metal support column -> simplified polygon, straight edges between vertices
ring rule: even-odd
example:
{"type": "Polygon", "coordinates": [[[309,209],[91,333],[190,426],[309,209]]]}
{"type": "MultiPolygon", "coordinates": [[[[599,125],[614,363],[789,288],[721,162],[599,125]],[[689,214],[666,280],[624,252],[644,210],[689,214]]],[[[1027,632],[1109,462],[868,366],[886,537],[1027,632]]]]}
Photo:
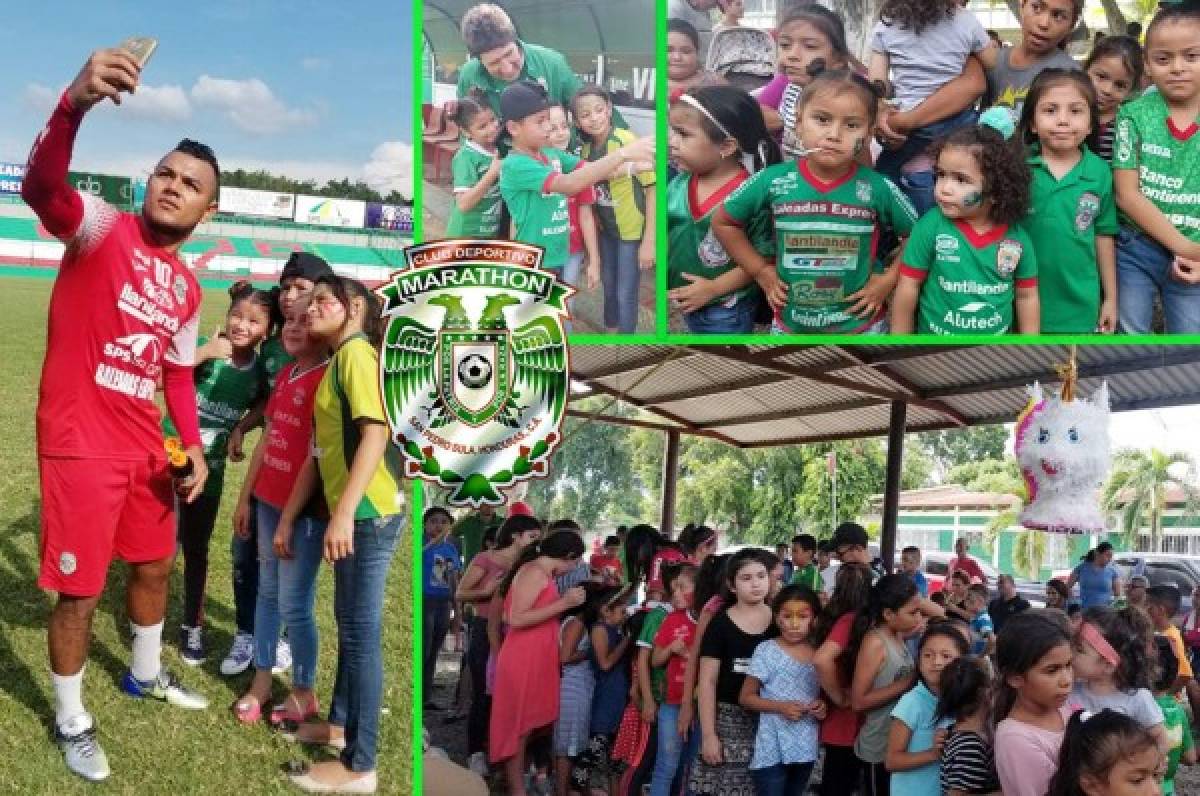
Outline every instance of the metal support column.
{"type": "Polygon", "coordinates": [[[666,431],[666,444],[663,462],[660,522],[660,531],[666,535],[673,535],[675,519],[675,508],[677,489],[677,483],[681,436],[679,431],[673,429],[666,431]]]}
{"type": "Polygon", "coordinates": [[[888,571],[892,571],[895,556],[899,493],[901,488],[904,437],[905,433],[907,403],[901,400],[892,400],[890,406],[890,416],[887,446],[886,473],[881,534],[880,555],[888,571]]]}

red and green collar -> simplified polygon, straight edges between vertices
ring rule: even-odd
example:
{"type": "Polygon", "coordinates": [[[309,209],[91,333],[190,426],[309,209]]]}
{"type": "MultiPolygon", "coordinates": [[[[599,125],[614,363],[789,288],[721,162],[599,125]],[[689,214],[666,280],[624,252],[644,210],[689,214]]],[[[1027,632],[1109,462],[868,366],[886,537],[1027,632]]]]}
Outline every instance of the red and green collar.
{"type": "Polygon", "coordinates": [[[860,165],[855,162],[845,174],[828,182],[822,180],[814,174],[809,167],[807,158],[799,160],[797,168],[802,177],[814,188],[821,193],[828,193],[846,183],[856,175],[860,165]]]}
{"type": "Polygon", "coordinates": [[[740,169],[724,183],[703,202],[698,201],[698,181],[696,175],[691,175],[688,181],[688,207],[693,219],[697,220],[704,217],[747,179],[751,175],[744,169],[740,169]]]}
{"type": "Polygon", "coordinates": [[[985,248],[1001,240],[1008,232],[1008,225],[996,225],[982,233],[977,232],[969,223],[960,219],[955,219],[952,223],[971,246],[977,249],[985,248]]]}

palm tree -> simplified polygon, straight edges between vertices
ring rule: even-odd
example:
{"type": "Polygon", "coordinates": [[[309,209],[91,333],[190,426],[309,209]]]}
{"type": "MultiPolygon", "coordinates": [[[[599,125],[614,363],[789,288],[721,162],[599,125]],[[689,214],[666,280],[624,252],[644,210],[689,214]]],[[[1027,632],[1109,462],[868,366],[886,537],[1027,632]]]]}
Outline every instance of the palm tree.
{"type": "Polygon", "coordinates": [[[1130,549],[1135,549],[1142,528],[1149,523],[1151,549],[1157,550],[1159,546],[1169,487],[1174,487],[1183,493],[1185,501],[1184,509],[1185,515],[1194,515],[1200,503],[1200,491],[1196,485],[1196,467],[1190,456],[1182,452],[1165,453],[1156,449],[1147,451],[1127,449],[1117,452],[1110,477],[1102,492],[1101,503],[1105,513],[1119,512],[1119,531],[1130,549]],[[1181,464],[1184,471],[1182,475],[1177,474],[1181,464]]]}
{"type": "MultiPolygon", "coordinates": [[[[1007,477],[1002,481],[994,481],[989,491],[1015,496],[1021,501],[1013,507],[999,513],[989,521],[984,530],[984,546],[994,553],[1002,532],[1017,524],[1020,509],[1027,501],[1027,487],[1023,480],[1018,478],[1007,477]]],[[[1018,535],[1012,550],[1012,562],[1015,569],[1030,579],[1037,580],[1046,554],[1046,538],[1043,532],[1029,529],[1018,535]]]]}

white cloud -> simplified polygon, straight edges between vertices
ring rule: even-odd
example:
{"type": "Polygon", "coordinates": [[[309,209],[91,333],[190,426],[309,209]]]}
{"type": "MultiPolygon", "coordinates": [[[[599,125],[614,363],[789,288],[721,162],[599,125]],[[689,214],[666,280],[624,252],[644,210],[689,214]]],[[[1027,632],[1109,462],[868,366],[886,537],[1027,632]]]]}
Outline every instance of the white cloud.
{"type": "MultiPolygon", "coordinates": [[[[190,102],[184,89],[177,85],[156,86],[145,84],[138,86],[136,94],[122,94],[122,103],[119,109],[133,116],[151,121],[178,122],[190,118],[192,110],[190,102]]],[[[24,103],[39,113],[49,114],[62,94],[63,88],[55,89],[37,82],[26,84],[23,94],[24,103]]],[[[118,108],[113,102],[105,101],[96,106],[97,111],[108,111],[118,108]]]]}
{"type": "Polygon", "coordinates": [[[412,199],[413,191],[413,151],[410,144],[396,141],[389,141],[381,144],[375,148],[369,160],[362,168],[362,173],[368,185],[383,195],[396,191],[406,198],[412,199]]]}
{"type": "Polygon", "coordinates": [[[35,111],[44,114],[49,114],[56,104],[61,92],[39,83],[28,83],[23,90],[23,100],[25,104],[35,111]]]}
{"type": "Polygon", "coordinates": [[[313,110],[290,107],[273,93],[261,79],[233,80],[202,75],[191,89],[191,99],[199,106],[215,109],[223,114],[239,129],[257,135],[268,135],[284,131],[290,127],[313,125],[318,118],[313,110]]]}
{"type": "Polygon", "coordinates": [[[134,95],[123,97],[122,108],[127,110],[132,115],[151,120],[170,122],[178,122],[191,118],[192,108],[186,92],[181,86],[175,85],[154,86],[148,85],[140,85],[134,95]]]}
{"type": "Polygon", "coordinates": [[[301,66],[305,71],[314,72],[327,70],[332,65],[328,59],[319,57],[306,57],[301,60],[301,66]]]}

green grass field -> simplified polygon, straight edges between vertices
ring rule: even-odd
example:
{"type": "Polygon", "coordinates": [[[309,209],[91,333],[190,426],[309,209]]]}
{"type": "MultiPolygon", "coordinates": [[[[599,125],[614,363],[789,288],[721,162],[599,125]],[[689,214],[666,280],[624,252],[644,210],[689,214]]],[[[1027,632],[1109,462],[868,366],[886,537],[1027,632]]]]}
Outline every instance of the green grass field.
{"type": "MultiPolygon", "coordinates": [[[[51,734],[53,707],[44,635],[52,599],[37,588],[39,520],[38,483],[34,439],[34,416],[40,367],[44,351],[46,310],[52,284],[49,279],[0,278],[0,794],[267,794],[296,792],[279,771],[286,760],[323,755],[288,743],[264,726],[240,727],[228,709],[250,677],[224,678],[217,671],[234,631],[229,557],[230,511],[244,472],[244,464],[229,467],[225,498],[214,536],[207,599],[209,662],[194,670],[181,664],[175,647],[181,607],[181,561],[176,565],[164,634],[164,662],[211,699],[208,711],[194,712],[128,698],[119,691],[119,678],[127,666],[129,630],[124,605],[125,566],[116,562],[110,571],[107,591],[97,613],[85,681],[85,702],[95,717],[114,773],[106,783],[91,786],[67,772],[51,734]]],[[[411,537],[405,534],[393,564],[384,613],[385,692],[379,749],[380,793],[411,793],[412,663],[411,537]]],[[[320,670],[317,687],[323,710],[331,697],[336,650],[331,571],[322,567],[316,608],[321,635],[320,670]]],[[[211,330],[222,318],[229,299],[221,289],[208,289],[205,296],[203,330],[211,330]]],[[[281,696],[288,681],[276,677],[276,690],[281,696]]]]}

